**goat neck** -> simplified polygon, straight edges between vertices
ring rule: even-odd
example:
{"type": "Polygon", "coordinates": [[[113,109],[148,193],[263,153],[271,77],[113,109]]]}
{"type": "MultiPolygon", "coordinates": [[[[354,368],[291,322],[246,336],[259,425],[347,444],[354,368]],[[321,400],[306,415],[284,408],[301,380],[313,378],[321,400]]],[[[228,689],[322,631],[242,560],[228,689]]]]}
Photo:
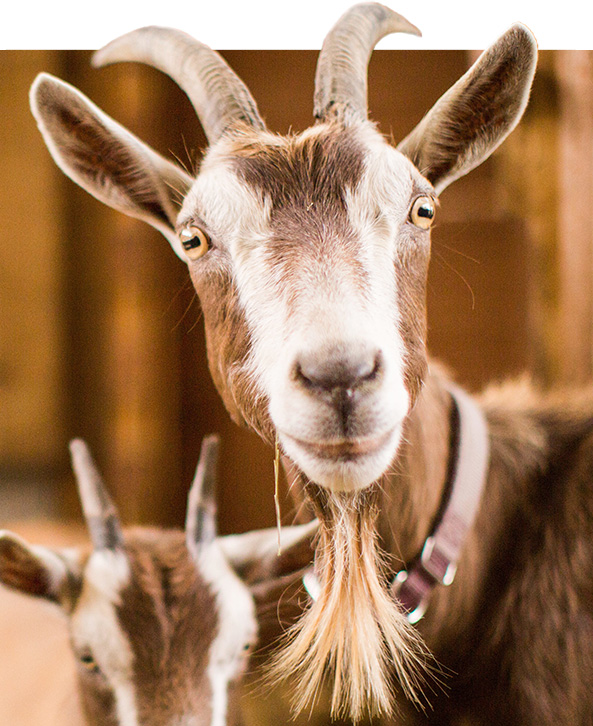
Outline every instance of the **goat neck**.
{"type": "Polygon", "coordinates": [[[415,406],[407,419],[403,439],[403,444],[390,470],[379,483],[380,511],[377,524],[383,548],[404,563],[410,562],[420,551],[433,525],[445,493],[451,433],[451,398],[439,375],[429,375],[415,406]]]}

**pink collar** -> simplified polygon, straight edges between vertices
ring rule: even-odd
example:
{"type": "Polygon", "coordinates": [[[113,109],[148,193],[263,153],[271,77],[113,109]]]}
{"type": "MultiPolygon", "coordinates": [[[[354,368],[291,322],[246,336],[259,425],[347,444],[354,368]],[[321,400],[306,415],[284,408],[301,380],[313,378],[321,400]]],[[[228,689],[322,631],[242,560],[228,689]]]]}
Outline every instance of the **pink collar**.
{"type": "Polygon", "coordinates": [[[398,572],[391,584],[391,590],[406,612],[409,622],[416,623],[422,618],[426,610],[431,592],[438,584],[448,586],[453,582],[467,534],[475,522],[487,476],[490,452],[488,429],[484,414],[467,393],[453,384],[448,384],[448,389],[453,401],[449,471],[441,511],[431,533],[427,538],[420,554],[409,567],[398,572]]]}

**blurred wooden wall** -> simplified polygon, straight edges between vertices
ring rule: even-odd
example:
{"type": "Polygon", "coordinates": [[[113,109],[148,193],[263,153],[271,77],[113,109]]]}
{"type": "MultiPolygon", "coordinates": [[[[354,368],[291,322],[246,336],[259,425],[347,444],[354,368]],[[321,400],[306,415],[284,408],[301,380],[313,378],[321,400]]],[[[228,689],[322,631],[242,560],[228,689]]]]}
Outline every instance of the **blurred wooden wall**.
{"type": "MultiPolygon", "coordinates": [[[[87,437],[127,521],[182,524],[187,490],[203,434],[217,430],[223,435],[220,510],[223,533],[273,524],[273,456],[253,434],[236,429],[223,409],[207,372],[200,312],[185,269],[164,240],[148,226],[107,209],[65,178],[50,159],[28,109],[27,91],[37,72],[50,71],[77,86],[110,114],[163,153],[194,167],[206,142],[187,98],[170,80],[152,69],[130,64],[92,71],[85,52],[1,51],[0,56],[1,129],[0,210],[0,520],[37,511],[73,517],[78,515],[67,455],[68,438],[87,437]]],[[[432,351],[447,362],[462,382],[473,388],[529,368],[543,381],[588,379],[591,371],[592,281],[592,56],[587,51],[544,52],[530,106],[522,124],[489,161],[443,193],[435,232],[429,289],[429,340],[432,351]]],[[[466,69],[471,55],[461,51],[377,51],[372,58],[369,83],[371,116],[383,132],[400,140],[434,102],[466,69]]],[[[251,89],[270,128],[282,132],[305,129],[311,121],[315,53],[279,51],[251,52],[235,51],[224,54],[251,89]]],[[[290,521],[290,505],[286,499],[282,508],[290,521]]]]}

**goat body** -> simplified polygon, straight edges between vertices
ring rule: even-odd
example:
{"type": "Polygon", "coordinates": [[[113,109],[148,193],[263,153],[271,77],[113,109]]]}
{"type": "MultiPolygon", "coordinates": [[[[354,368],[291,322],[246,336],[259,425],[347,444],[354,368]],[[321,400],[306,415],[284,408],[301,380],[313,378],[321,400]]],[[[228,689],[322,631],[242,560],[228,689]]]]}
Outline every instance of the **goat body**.
{"type": "MultiPolygon", "coordinates": [[[[367,119],[365,70],[372,47],[386,32],[418,32],[410,23],[378,3],[364,3],[349,10],[327,36],[318,62],[315,102],[316,125],[298,135],[278,136],[267,130],[246,87],[215,52],[177,31],[148,27],[119,38],[95,55],[96,65],[127,60],[144,61],[168,73],[186,90],[203,124],[210,144],[195,179],[135,138],[71,86],[44,74],[32,86],[32,108],[50,151],[65,173],[99,199],[160,229],[187,265],[203,309],[211,374],[231,416],[281,448],[299,490],[314,506],[321,522],[316,558],[322,594],[300,620],[277,670],[299,673],[295,699],[299,708],[315,696],[329,666],[334,672],[333,710],[359,719],[370,709],[395,724],[404,718],[404,698],[399,709],[392,704],[393,668],[406,697],[423,702],[417,662],[431,662],[400,608],[387,594],[388,564],[381,550],[408,563],[416,557],[432,527],[443,496],[450,448],[450,395],[437,370],[427,364],[425,291],[436,196],[450,183],[482,162],[516,126],[526,105],[536,64],[536,43],[527,28],[517,24],[492,45],[396,148],[391,147],[367,119]],[[181,192],[185,197],[178,211],[171,195],[181,192]]],[[[590,400],[549,399],[522,388],[488,392],[481,401],[490,426],[491,456],[485,494],[452,586],[434,591],[428,615],[418,628],[439,662],[455,674],[428,696],[433,710],[409,712],[412,723],[591,724],[593,641],[591,637],[591,494],[586,477],[593,412],[590,400]]]]}
{"type": "MultiPolygon", "coordinates": [[[[435,659],[444,666],[443,691],[428,696],[431,709],[425,713],[408,713],[404,723],[435,724],[593,724],[593,583],[589,574],[593,557],[593,504],[590,475],[593,458],[593,390],[543,394],[524,380],[487,389],[478,399],[488,421],[491,450],[489,472],[479,513],[465,545],[454,582],[448,587],[437,587],[431,595],[427,614],[418,626],[435,659]]],[[[409,563],[417,556],[436,516],[446,477],[443,462],[447,456],[450,401],[441,377],[431,374],[406,429],[406,443],[389,487],[382,492],[378,523],[386,549],[409,563]]]]}

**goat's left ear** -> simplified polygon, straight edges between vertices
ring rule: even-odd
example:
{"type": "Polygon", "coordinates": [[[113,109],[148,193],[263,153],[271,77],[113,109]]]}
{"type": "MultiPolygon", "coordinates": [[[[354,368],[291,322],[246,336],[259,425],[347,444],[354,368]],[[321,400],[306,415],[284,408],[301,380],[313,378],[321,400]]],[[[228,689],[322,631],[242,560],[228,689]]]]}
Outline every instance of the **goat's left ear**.
{"type": "Polygon", "coordinates": [[[46,547],[30,545],[12,532],[0,531],[0,583],[23,594],[45,599],[64,606],[68,598],[67,590],[80,576],[79,568],[73,559],[46,547]]]}
{"type": "Polygon", "coordinates": [[[452,182],[483,162],[516,126],[526,107],[537,63],[537,44],[531,32],[524,25],[516,24],[484,52],[464,76],[442,96],[415,129],[399,144],[398,149],[414,163],[419,170],[434,186],[438,194],[452,182]]]}
{"type": "Polygon", "coordinates": [[[191,185],[192,179],[185,171],[163,157],[106,114],[74,87],[46,73],[41,73],[36,77],[30,92],[31,108],[47,146],[55,161],[66,175],[100,201],[130,216],[144,220],[160,231],[168,240],[179,257],[187,263],[187,258],[174,229],[177,213],[175,198],[180,202],[191,185]]]}

